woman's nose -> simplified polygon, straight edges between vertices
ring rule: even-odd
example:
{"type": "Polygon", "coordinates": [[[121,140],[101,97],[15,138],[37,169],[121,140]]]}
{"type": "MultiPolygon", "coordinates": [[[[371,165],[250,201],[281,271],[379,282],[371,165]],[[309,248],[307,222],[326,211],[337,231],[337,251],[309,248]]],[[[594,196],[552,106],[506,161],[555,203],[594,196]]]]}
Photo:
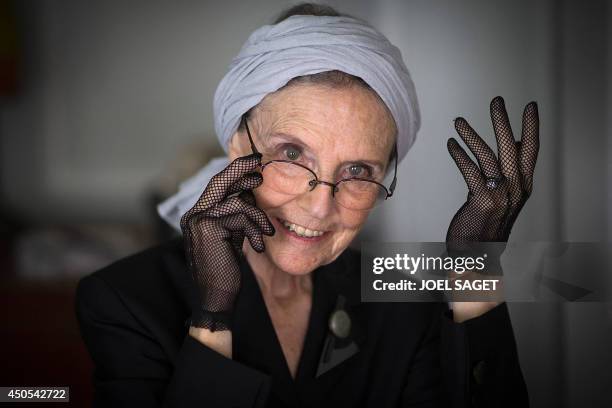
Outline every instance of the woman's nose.
{"type": "Polygon", "coordinates": [[[302,194],[298,198],[298,204],[303,210],[316,217],[321,219],[329,215],[333,211],[335,204],[331,189],[335,187],[322,183],[315,185],[314,189],[308,191],[302,194]]]}

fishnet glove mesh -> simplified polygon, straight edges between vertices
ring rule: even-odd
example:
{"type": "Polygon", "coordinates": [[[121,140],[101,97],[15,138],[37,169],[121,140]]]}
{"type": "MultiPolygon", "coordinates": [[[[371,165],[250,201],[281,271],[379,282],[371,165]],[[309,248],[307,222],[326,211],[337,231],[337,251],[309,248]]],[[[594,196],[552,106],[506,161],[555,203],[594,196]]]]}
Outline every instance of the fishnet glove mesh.
{"type": "Polygon", "coordinates": [[[511,230],[518,215],[531,194],[533,185],[533,175],[539,148],[539,120],[536,102],[527,103],[523,113],[521,141],[515,141],[509,121],[504,102],[501,97],[495,97],[490,104],[490,112],[498,148],[497,157],[491,149],[466,121],[460,117],[455,120],[456,131],[476,158],[478,166],[453,137],[449,139],[447,145],[449,152],[464,178],[468,188],[467,200],[455,214],[448,229],[446,239],[449,251],[465,249],[468,242],[507,242],[511,230]]]}
{"type": "Polygon", "coordinates": [[[193,308],[191,325],[206,328],[212,331],[231,329],[231,317],[235,299],[240,289],[241,281],[239,258],[244,256],[241,249],[246,236],[254,250],[261,253],[265,248],[262,234],[271,235],[275,233],[274,228],[263,211],[256,207],[255,199],[251,190],[259,186],[263,181],[261,174],[255,171],[261,163],[261,156],[259,153],[238,158],[213,177],[194,206],[182,216],[180,224],[183,234],[188,267],[197,287],[198,299],[193,308]]]}

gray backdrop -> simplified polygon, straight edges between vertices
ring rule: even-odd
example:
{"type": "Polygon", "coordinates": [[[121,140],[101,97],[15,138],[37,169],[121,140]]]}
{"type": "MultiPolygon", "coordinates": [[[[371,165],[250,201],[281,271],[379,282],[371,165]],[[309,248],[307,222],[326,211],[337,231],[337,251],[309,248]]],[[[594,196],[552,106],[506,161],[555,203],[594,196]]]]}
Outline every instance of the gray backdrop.
{"type": "MultiPolygon", "coordinates": [[[[147,220],[142,196],[180,147],[195,140],[207,140],[214,145],[211,97],[230,60],[253,29],[268,22],[292,2],[272,0],[254,2],[236,1],[129,2],[117,1],[82,2],[74,1],[20,2],[20,14],[28,28],[25,47],[27,87],[18,99],[0,105],[1,186],[4,199],[33,219],[59,221],[100,221],[137,222],[147,220]]],[[[387,35],[401,50],[415,81],[424,121],[416,143],[400,168],[397,195],[371,218],[361,236],[386,241],[441,241],[451,217],[465,198],[465,186],[446,150],[446,139],[454,134],[451,120],[460,115],[466,117],[473,127],[493,143],[488,107],[491,97],[504,96],[515,132],[519,135],[521,111],[530,100],[538,100],[541,120],[541,151],[536,171],[534,192],[513,230],[511,240],[553,240],[592,241],[609,240],[612,205],[611,83],[612,8],[604,1],[436,1],[329,1],[341,11],[365,18],[387,35]]],[[[605,304],[510,304],[522,364],[534,407],[610,406],[612,330],[611,315],[605,304]]]]}

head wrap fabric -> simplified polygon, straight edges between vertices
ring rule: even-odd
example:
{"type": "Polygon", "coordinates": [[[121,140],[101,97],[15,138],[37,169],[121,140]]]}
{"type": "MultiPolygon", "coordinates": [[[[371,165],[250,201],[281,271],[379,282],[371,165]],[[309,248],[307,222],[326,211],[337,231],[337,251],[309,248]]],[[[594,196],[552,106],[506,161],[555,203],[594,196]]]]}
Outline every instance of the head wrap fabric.
{"type": "MultiPolygon", "coordinates": [[[[379,95],[393,116],[397,130],[398,160],[402,160],[414,142],[420,123],[420,115],[416,92],[409,73],[402,59],[400,51],[379,32],[364,21],[350,17],[306,16],[299,15],[291,17],[275,25],[266,25],[254,31],[230,65],[229,70],[218,86],[214,99],[214,114],[216,135],[227,154],[230,139],[236,132],[242,115],[255,106],[267,95],[280,89],[293,78],[333,70],[338,70],[361,78],[379,95]]],[[[212,176],[223,169],[222,164],[228,165],[228,159],[217,158],[180,186],[179,192],[159,205],[158,212],[168,222],[180,231],[180,217],[195,204],[212,176]]]]}
{"type": "Polygon", "coordinates": [[[224,149],[237,129],[241,116],[258,103],[268,94],[277,90],[295,77],[333,70],[338,70],[362,78],[383,100],[394,118],[398,132],[398,157],[403,158],[415,140],[420,121],[417,98],[413,83],[399,51],[383,35],[361,20],[349,17],[293,16],[275,25],[268,25],[254,31],[231,64],[228,72],[220,83],[215,94],[214,103],[215,130],[224,149]]]}

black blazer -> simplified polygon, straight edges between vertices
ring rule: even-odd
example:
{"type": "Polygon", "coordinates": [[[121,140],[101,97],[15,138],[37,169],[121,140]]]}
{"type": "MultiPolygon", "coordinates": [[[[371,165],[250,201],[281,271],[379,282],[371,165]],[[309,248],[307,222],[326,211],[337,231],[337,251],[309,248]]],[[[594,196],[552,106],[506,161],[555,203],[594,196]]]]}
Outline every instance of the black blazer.
{"type": "Polygon", "coordinates": [[[349,248],[333,262],[313,271],[313,301],[307,333],[295,381],[291,376],[253,272],[245,261],[241,261],[242,285],[235,307],[232,360],[224,357],[188,335],[188,320],[195,289],[186,265],[182,239],[178,238],[116,262],[82,279],[76,293],[76,311],[83,339],[94,361],[95,407],[149,407],[164,406],[187,407],[312,407],[328,406],[351,407],[436,407],[441,406],[528,407],[528,396],[517,356],[515,341],[506,304],[502,304],[483,315],[460,324],[454,323],[445,303],[360,303],[360,253],[349,248]],[[351,322],[350,335],[344,339],[336,338],[328,328],[329,317],[336,307],[342,298],[351,322]]]}

